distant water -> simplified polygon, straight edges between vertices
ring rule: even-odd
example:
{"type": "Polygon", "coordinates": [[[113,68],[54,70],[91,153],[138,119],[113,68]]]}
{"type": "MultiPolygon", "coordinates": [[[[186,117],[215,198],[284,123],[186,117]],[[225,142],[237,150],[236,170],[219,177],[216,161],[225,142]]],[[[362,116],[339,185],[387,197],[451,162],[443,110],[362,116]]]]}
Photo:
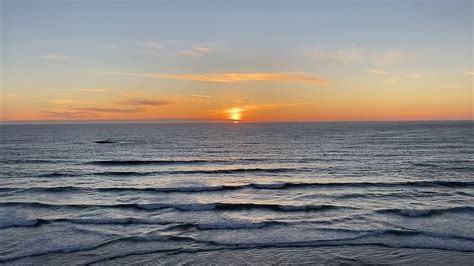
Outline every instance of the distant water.
{"type": "Polygon", "coordinates": [[[0,263],[22,264],[33,263],[53,264],[66,263],[134,263],[157,262],[173,264],[180,263],[254,264],[281,263],[377,263],[473,264],[474,254],[474,122],[380,122],[374,123],[166,124],[14,125],[0,125],[0,263]]]}

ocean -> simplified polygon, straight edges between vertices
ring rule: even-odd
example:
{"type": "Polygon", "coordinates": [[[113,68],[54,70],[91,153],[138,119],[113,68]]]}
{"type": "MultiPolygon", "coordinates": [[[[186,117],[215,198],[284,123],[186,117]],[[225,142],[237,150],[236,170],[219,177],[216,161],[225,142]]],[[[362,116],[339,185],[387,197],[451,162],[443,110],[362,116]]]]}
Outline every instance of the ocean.
{"type": "Polygon", "coordinates": [[[474,123],[470,121],[432,122],[355,122],[277,123],[99,124],[29,125],[0,125],[0,264],[99,264],[236,264],[240,265],[293,264],[428,264],[473,265],[474,258],[474,123]]]}

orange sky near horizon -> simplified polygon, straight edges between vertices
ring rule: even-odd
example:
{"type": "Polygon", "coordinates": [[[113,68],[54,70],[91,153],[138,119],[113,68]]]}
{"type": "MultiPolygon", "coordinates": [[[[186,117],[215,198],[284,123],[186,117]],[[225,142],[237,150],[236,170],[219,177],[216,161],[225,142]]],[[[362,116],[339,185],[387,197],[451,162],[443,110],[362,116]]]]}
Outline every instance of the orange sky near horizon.
{"type": "Polygon", "coordinates": [[[341,5],[336,3],[280,1],[278,5],[263,1],[254,4],[234,2],[197,5],[192,2],[179,1],[171,5],[164,1],[137,1],[131,10],[113,1],[92,5],[79,1],[72,3],[52,1],[6,1],[1,5],[2,39],[0,106],[0,122],[22,121],[145,120],[168,121],[326,121],[391,120],[473,120],[473,55],[472,2],[461,0],[451,4],[445,1],[423,2],[400,1],[391,4],[367,0],[357,4],[348,1],[341,5]],[[103,21],[103,14],[107,14],[107,22],[103,21]]]}

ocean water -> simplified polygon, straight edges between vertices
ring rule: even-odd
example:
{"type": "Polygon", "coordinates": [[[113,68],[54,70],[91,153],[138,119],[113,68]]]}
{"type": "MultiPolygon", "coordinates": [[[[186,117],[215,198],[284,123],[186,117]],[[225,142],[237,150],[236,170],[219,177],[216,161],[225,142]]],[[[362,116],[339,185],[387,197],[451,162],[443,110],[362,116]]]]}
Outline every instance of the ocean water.
{"type": "Polygon", "coordinates": [[[43,125],[0,125],[0,263],[11,264],[143,264],[147,263],[178,264],[222,264],[335,263],[472,264],[474,260],[474,122],[360,122],[348,123],[135,124],[43,125]]]}

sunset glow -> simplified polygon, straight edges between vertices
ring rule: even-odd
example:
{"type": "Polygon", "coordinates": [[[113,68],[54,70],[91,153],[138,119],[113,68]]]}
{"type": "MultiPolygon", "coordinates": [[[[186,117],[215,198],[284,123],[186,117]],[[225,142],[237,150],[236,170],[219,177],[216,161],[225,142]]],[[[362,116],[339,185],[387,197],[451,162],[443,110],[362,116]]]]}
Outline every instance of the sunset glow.
{"type": "Polygon", "coordinates": [[[377,1],[368,1],[361,5],[348,1],[343,5],[325,5],[316,0],[297,4],[286,0],[277,5],[215,2],[212,10],[190,2],[171,4],[161,1],[152,1],[135,5],[134,12],[127,12],[124,4],[100,4],[96,5],[51,1],[7,1],[2,1],[2,83],[0,97],[0,121],[103,120],[200,121],[287,121],[472,119],[473,112],[472,15],[472,1],[458,1],[452,5],[442,1],[431,3],[421,1],[410,4],[406,1],[393,6],[377,1]],[[107,13],[108,25],[103,25],[103,12],[107,13]],[[170,30],[168,25],[180,25],[170,30]]]}
{"type": "Polygon", "coordinates": [[[474,265],[473,158],[474,0],[68,0],[0,0],[0,179],[0,264],[10,265],[314,265],[474,265]]]}
{"type": "Polygon", "coordinates": [[[241,115],[242,109],[238,108],[232,108],[228,110],[229,116],[229,118],[235,122],[239,122],[237,121],[241,120],[241,115]]]}

